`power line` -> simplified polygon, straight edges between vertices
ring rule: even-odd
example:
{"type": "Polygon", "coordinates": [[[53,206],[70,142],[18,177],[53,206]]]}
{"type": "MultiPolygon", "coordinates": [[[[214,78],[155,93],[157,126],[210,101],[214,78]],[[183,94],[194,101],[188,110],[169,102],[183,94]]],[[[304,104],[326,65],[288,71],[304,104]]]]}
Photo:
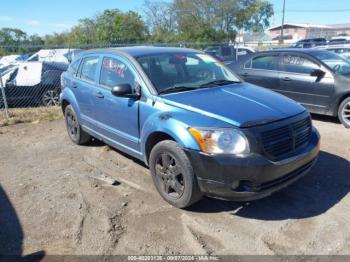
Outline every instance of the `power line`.
{"type": "MultiPolygon", "coordinates": [[[[339,13],[350,12],[350,9],[337,9],[329,10],[323,9],[325,10],[320,9],[316,10],[306,9],[288,9],[287,12],[290,13],[323,13],[339,13]]],[[[277,10],[279,11],[275,11],[275,13],[283,13],[283,10],[277,10]]]]}

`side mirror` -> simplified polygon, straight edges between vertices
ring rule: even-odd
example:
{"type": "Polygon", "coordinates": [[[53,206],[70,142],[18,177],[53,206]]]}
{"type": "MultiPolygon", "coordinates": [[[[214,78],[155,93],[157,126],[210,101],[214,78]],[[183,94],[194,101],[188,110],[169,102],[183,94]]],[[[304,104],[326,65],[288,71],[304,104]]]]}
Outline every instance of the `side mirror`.
{"type": "Polygon", "coordinates": [[[130,84],[120,84],[112,88],[111,92],[114,96],[121,97],[137,98],[140,96],[136,93],[133,93],[133,92],[132,88],[130,84]]]}
{"type": "Polygon", "coordinates": [[[325,71],[318,69],[316,69],[310,73],[310,77],[311,76],[317,77],[316,81],[318,82],[319,81],[325,76],[326,72],[323,72],[325,71]]]}

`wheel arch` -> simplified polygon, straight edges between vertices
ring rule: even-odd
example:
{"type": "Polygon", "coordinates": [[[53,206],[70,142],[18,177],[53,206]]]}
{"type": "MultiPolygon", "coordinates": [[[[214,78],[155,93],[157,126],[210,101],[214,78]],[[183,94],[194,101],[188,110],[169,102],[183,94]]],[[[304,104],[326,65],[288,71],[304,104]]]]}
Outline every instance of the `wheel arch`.
{"type": "Polygon", "coordinates": [[[66,99],[62,99],[61,103],[61,107],[63,114],[65,114],[65,110],[68,105],[70,105],[70,102],[66,99]]]}
{"type": "Polygon", "coordinates": [[[147,137],[147,139],[145,143],[145,148],[144,150],[146,163],[148,166],[150,154],[152,150],[155,145],[162,141],[168,140],[175,141],[176,143],[176,139],[170,135],[165,132],[161,131],[157,131],[152,133],[147,137]]]}
{"type": "Polygon", "coordinates": [[[335,109],[334,107],[335,116],[338,117],[338,114],[339,108],[342,102],[346,99],[350,97],[350,90],[349,92],[342,94],[338,100],[335,109]]]}
{"type": "Polygon", "coordinates": [[[192,136],[187,129],[187,125],[173,118],[162,120],[158,118],[147,122],[144,126],[141,137],[142,145],[142,151],[144,158],[145,163],[148,164],[149,157],[153,147],[158,143],[165,140],[171,140],[177,143],[183,148],[191,149],[196,150],[200,150],[199,146],[195,139],[192,136]],[[154,123],[157,123],[157,126],[154,126],[154,123]]]}
{"type": "Polygon", "coordinates": [[[77,115],[78,120],[81,121],[80,114],[80,110],[76,99],[73,92],[68,88],[64,88],[62,91],[60,99],[61,107],[63,114],[66,112],[64,111],[67,106],[70,105],[72,106],[74,110],[77,115]]]}

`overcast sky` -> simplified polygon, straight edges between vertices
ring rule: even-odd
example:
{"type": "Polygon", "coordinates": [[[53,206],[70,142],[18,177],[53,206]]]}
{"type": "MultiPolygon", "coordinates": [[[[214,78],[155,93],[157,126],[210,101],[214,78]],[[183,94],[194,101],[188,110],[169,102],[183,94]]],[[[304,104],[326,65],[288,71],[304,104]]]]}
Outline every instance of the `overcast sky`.
{"type": "MultiPolygon", "coordinates": [[[[0,27],[12,27],[19,28],[31,34],[35,33],[42,35],[54,32],[61,32],[69,29],[77,22],[79,18],[90,17],[108,8],[118,8],[124,11],[131,10],[140,11],[144,0],[15,0],[13,1],[3,1],[0,16],[0,27]]],[[[286,22],[295,23],[327,24],[338,23],[350,23],[350,0],[286,0],[286,22]]],[[[270,0],[274,5],[276,15],[271,19],[271,23],[280,24],[282,7],[283,0],[270,0]]]]}

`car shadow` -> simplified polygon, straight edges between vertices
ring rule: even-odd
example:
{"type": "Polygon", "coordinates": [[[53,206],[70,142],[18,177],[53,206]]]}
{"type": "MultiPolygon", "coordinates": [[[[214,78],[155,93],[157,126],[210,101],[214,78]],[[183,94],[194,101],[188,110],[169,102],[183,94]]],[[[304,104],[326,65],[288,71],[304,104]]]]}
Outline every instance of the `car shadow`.
{"type": "Polygon", "coordinates": [[[6,193],[0,185],[0,261],[30,261],[37,262],[42,260],[45,255],[45,251],[40,251],[26,256],[22,256],[23,250],[23,239],[24,235],[22,227],[19,219],[14,208],[9,199],[6,193]]]}
{"type": "Polygon", "coordinates": [[[263,199],[250,202],[232,202],[206,198],[190,208],[189,211],[194,212],[208,213],[229,212],[234,216],[270,221],[292,219],[299,219],[317,216],[324,213],[330,209],[343,199],[350,191],[350,163],[345,159],[326,152],[321,152],[317,163],[308,175],[283,190],[263,199]]]}
{"type": "Polygon", "coordinates": [[[149,169],[147,165],[142,161],[122,151],[107,144],[97,139],[93,139],[87,144],[85,145],[88,147],[102,147],[106,146],[111,150],[119,155],[120,155],[137,164],[147,169],[149,169]]]}
{"type": "Polygon", "coordinates": [[[317,121],[333,123],[341,125],[341,124],[337,117],[328,116],[324,115],[313,114],[311,115],[313,120],[317,120],[317,121]]]}

